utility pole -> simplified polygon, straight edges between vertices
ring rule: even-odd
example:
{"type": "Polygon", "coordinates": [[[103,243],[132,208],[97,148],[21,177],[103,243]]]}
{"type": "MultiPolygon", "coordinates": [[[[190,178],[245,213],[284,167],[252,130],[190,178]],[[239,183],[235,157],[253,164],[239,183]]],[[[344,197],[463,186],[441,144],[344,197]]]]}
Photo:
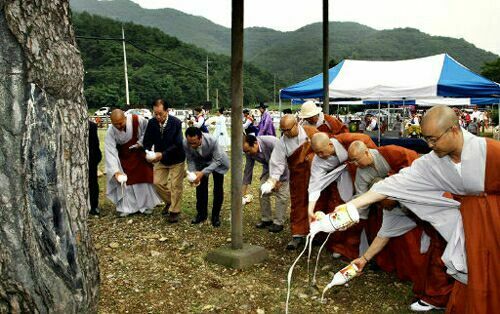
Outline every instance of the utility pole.
{"type": "Polygon", "coordinates": [[[219,96],[218,95],[218,88],[216,88],[216,101],[215,99],[216,103],[216,108],[218,109],[219,108],[218,101],[219,96]]]}
{"type": "Polygon", "coordinates": [[[273,101],[275,107],[276,105],[276,74],[274,74],[274,78],[273,91],[273,101]]]}
{"type": "Polygon", "coordinates": [[[126,51],[125,38],[123,24],[122,26],[122,42],[123,46],[124,64],[124,72],[125,80],[126,98],[126,105],[128,106],[130,105],[129,96],[128,76],[127,65],[126,51]]]}
{"type": "Polygon", "coordinates": [[[329,5],[329,0],[323,0],[323,112],[328,115],[329,111],[329,70],[328,66],[329,62],[329,5]]]}
{"type": "Polygon", "coordinates": [[[235,166],[231,167],[231,245],[222,247],[208,253],[206,257],[208,261],[235,268],[244,268],[263,261],[269,256],[264,248],[248,244],[243,242],[243,221],[242,198],[242,174],[241,167],[236,166],[243,163],[241,149],[243,142],[243,129],[241,120],[243,105],[243,63],[244,31],[243,27],[244,23],[244,0],[232,0],[231,52],[231,153],[231,163],[235,166]]]}
{"type": "Polygon", "coordinates": [[[210,100],[209,95],[209,61],[208,56],[207,54],[206,61],[206,101],[208,102],[210,100]]]}

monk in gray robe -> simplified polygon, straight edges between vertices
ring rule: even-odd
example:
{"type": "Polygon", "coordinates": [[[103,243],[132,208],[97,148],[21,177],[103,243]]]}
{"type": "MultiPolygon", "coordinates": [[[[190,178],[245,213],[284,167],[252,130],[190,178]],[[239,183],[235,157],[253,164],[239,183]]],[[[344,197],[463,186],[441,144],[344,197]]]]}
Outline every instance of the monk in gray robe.
{"type": "MultiPolygon", "coordinates": [[[[428,221],[442,236],[448,242],[442,258],[447,268],[447,272],[456,279],[447,309],[448,313],[495,313],[500,307],[500,300],[498,290],[500,283],[500,206],[500,158],[500,142],[475,136],[460,127],[458,119],[453,110],[445,106],[435,106],[427,112],[421,123],[422,133],[432,151],[415,161],[412,165],[374,185],[372,190],[349,202],[356,207],[361,208],[389,197],[400,202],[423,220],[428,221]],[[459,202],[445,197],[444,192],[451,192],[459,202]]],[[[318,221],[318,225],[327,230],[327,226],[318,221]]]]}
{"type": "MultiPolygon", "coordinates": [[[[387,199],[377,204],[378,208],[372,205],[368,214],[368,208],[359,208],[360,217],[370,217],[369,225],[367,231],[371,244],[361,257],[353,261],[361,271],[369,261],[376,257],[377,264],[383,271],[394,271],[400,279],[413,281],[413,291],[418,300],[411,304],[410,309],[417,311],[428,311],[445,307],[447,304],[454,280],[446,273],[446,269],[441,259],[446,243],[433,227],[419,219],[397,202],[387,199]],[[376,221],[382,217],[381,224],[376,221]]],[[[416,152],[405,148],[393,145],[384,146],[369,150],[363,142],[355,141],[350,146],[348,151],[350,162],[358,165],[355,181],[356,194],[360,195],[368,191],[374,183],[411,165],[419,157],[416,152]]]]}
{"type": "Polygon", "coordinates": [[[112,125],[108,128],[105,139],[105,161],[107,181],[106,195],[116,206],[117,211],[122,218],[137,212],[151,214],[154,207],[162,202],[157,195],[153,183],[153,170],[152,165],[147,162],[145,158],[145,153],[142,147],[142,141],[147,125],[148,121],[144,118],[137,115],[125,115],[121,109],[115,109],[110,116],[112,125]],[[119,180],[123,175],[127,175],[127,181],[122,184],[119,180]]]}
{"type": "Polygon", "coordinates": [[[292,239],[287,245],[287,249],[292,250],[296,249],[305,242],[305,237],[309,232],[309,223],[307,213],[307,189],[309,181],[311,162],[313,155],[310,145],[310,138],[312,134],[317,133],[317,129],[308,126],[302,127],[293,115],[288,114],[283,116],[280,122],[281,133],[284,134],[275,145],[269,161],[269,178],[261,187],[263,193],[270,193],[288,168],[290,180],[290,195],[291,201],[290,220],[292,239]]]}
{"type": "MultiPolygon", "coordinates": [[[[372,148],[376,147],[375,143],[367,135],[354,133],[344,133],[336,135],[331,139],[327,133],[321,132],[313,135],[311,141],[311,145],[315,155],[312,162],[311,173],[308,190],[308,211],[309,221],[314,220],[314,211],[320,210],[326,213],[333,211],[335,207],[351,199],[353,194],[353,183],[352,176],[355,171],[354,166],[349,166],[346,162],[348,158],[347,149],[352,142],[357,140],[362,141],[372,148]]],[[[339,254],[351,259],[359,256],[362,237],[363,225],[361,224],[344,231],[335,232],[331,237],[327,246],[330,251],[334,252],[334,257],[340,257],[339,254]]],[[[367,243],[363,245],[367,248],[367,243]]]]}

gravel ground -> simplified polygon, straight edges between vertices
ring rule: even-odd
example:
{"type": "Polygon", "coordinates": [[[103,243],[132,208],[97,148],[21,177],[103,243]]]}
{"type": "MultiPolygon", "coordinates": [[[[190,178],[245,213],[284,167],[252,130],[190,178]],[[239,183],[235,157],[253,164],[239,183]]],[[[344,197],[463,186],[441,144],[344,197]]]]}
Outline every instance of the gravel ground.
{"type": "MultiPolygon", "coordinates": [[[[230,178],[228,174],[225,180],[225,200],[222,213],[222,227],[214,228],[209,224],[193,226],[189,223],[195,212],[195,191],[186,183],[184,192],[181,222],[169,225],[161,215],[161,207],[157,207],[152,215],[135,215],[124,218],[117,218],[113,204],[105,198],[105,178],[100,176],[102,216],[88,218],[94,244],[98,252],[101,278],[99,313],[197,313],[204,312],[227,313],[281,313],[285,311],[287,287],[287,272],[299,252],[286,251],[285,247],[290,237],[288,221],[283,232],[275,234],[253,228],[260,216],[258,202],[255,200],[244,207],[244,236],[245,242],[264,247],[269,251],[269,260],[245,270],[236,270],[209,263],[203,259],[208,252],[230,242],[230,178]]],[[[366,271],[359,277],[352,280],[348,286],[335,287],[326,294],[326,304],[320,304],[318,295],[311,293],[307,286],[306,260],[304,256],[294,270],[290,313],[406,313],[413,297],[410,284],[400,281],[392,274],[370,270],[366,271]]],[[[326,251],[321,254],[318,284],[321,289],[330,281],[334,273],[348,263],[333,257],[326,251]]],[[[256,179],[250,190],[255,197],[258,190],[256,179]]],[[[100,130],[101,142],[105,133],[100,130]]],[[[314,257],[319,247],[315,247],[314,257]]]]}

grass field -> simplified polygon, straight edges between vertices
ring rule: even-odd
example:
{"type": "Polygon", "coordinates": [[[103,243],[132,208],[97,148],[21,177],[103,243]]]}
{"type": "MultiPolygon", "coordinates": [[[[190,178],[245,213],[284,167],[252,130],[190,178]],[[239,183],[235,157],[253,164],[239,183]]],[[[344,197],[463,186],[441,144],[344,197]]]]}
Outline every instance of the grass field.
{"type": "MultiPolygon", "coordinates": [[[[235,270],[208,263],[204,259],[206,253],[227,243],[230,239],[230,174],[225,177],[225,199],[222,212],[222,228],[215,229],[209,224],[193,226],[189,222],[195,214],[195,190],[185,183],[184,189],[181,222],[169,225],[161,215],[161,207],[157,208],[152,216],[136,215],[125,218],[117,218],[113,204],[105,198],[105,177],[100,177],[100,204],[102,211],[101,217],[89,217],[89,223],[99,258],[101,277],[99,312],[106,313],[284,313],[287,292],[286,277],[289,268],[298,253],[284,250],[290,236],[288,221],[283,233],[275,234],[253,228],[260,216],[258,202],[254,201],[244,208],[244,238],[246,242],[267,248],[270,258],[264,263],[245,270],[235,270]]],[[[405,313],[412,299],[411,286],[407,283],[399,282],[394,275],[369,270],[351,282],[348,287],[335,287],[327,293],[327,304],[321,304],[316,296],[308,295],[307,286],[306,264],[304,259],[295,266],[290,307],[291,313],[405,313]]],[[[318,281],[321,288],[329,282],[334,272],[344,266],[346,262],[334,258],[327,252],[322,252],[318,281]]],[[[257,197],[258,182],[255,178],[250,191],[257,197]]],[[[105,132],[102,128],[99,132],[102,149],[105,132]]],[[[102,162],[99,169],[104,170],[102,162]]]]}

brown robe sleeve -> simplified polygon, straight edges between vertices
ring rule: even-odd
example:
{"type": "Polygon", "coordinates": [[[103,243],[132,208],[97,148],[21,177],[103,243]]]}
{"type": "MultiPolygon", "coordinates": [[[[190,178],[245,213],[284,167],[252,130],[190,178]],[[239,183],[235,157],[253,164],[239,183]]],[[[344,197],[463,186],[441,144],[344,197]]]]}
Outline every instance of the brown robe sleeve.
{"type": "Polygon", "coordinates": [[[347,126],[340,121],[340,120],[333,116],[325,114],[324,117],[326,121],[330,126],[331,127],[330,132],[332,135],[335,135],[343,133],[349,133],[349,130],[347,126]]]}
{"type": "Polygon", "coordinates": [[[397,173],[403,168],[410,166],[414,160],[418,158],[418,154],[414,151],[406,148],[395,145],[388,145],[377,148],[380,153],[388,163],[392,171],[388,174],[391,175],[397,173]]]}
{"type": "Polygon", "coordinates": [[[378,147],[376,145],[368,135],[359,133],[342,133],[335,136],[335,138],[344,146],[347,151],[352,142],[357,141],[362,141],[368,148],[372,148],[374,149],[378,147]]]}
{"type": "Polygon", "coordinates": [[[306,134],[309,138],[310,139],[311,139],[313,135],[319,132],[316,127],[310,126],[306,126],[308,125],[304,126],[303,127],[304,131],[305,129],[306,134]]]}

